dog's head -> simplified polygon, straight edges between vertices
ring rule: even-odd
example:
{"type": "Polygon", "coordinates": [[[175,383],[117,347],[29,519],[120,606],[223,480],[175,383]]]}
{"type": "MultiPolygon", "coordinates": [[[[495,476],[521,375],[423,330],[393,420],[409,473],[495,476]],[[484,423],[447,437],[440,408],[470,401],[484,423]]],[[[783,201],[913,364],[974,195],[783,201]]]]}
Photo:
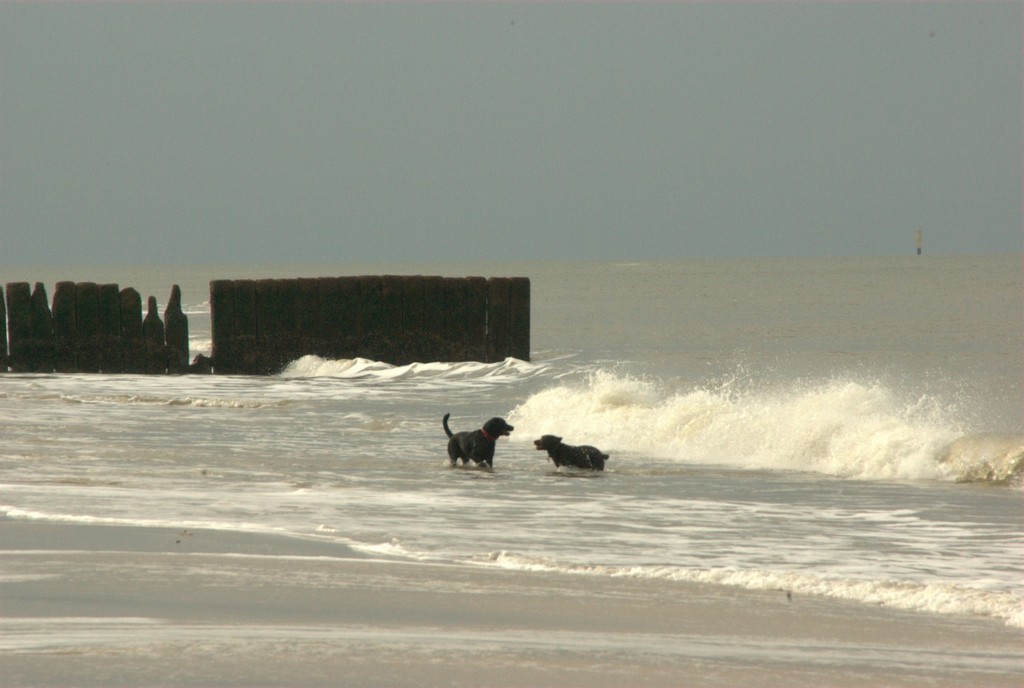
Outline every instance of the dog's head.
{"type": "Polygon", "coordinates": [[[514,430],[514,426],[509,425],[503,418],[495,417],[490,419],[484,424],[482,428],[485,434],[495,439],[501,436],[508,436],[514,430]]]}
{"type": "Polygon", "coordinates": [[[556,448],[560,443],[561,445],[562,438],[554,435],[545,435],[534,441],[536,450],[548,450],[556,448]]]}

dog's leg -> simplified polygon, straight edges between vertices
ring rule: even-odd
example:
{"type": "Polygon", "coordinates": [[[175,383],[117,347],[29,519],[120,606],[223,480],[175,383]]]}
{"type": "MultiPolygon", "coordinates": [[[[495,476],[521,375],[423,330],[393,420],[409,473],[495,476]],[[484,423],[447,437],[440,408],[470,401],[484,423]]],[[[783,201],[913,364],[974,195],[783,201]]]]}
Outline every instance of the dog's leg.
{"type": "Polygon", "coordinates": [[[450,464],[452,466],[456,466],[461,454],[464,462],[466,460],[456,439],[452,437],[449,441],[447,448],[450,464]]]}

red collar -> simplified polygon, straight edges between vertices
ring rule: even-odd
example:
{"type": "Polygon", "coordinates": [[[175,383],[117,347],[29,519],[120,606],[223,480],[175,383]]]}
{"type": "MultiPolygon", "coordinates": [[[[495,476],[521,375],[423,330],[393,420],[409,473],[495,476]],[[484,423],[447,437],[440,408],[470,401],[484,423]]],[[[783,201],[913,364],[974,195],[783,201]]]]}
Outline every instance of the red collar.
{"type": "Polygon", "coordinates": [[[481,432],[485,438],[486,439],[493,444],[496,440],[497,439],[492,437],[482,428],[481,428],[481,432]]]}

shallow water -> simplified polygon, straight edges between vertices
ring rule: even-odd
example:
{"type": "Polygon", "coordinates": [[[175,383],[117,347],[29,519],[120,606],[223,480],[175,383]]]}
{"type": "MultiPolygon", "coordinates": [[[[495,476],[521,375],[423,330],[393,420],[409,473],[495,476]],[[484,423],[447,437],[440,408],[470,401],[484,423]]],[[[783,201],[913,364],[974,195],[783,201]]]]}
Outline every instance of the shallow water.
{"type": "MultiPolygon", "coordinates": [[[[19,520],[279,534],[300,541],[322,541],[390,560],[590,576],[691,581],[830,597],[915,611],[989,618],[1024,627],[1024,566],[1019,477],[1023,450],[1020,257],[994,257],[557,265],[545,263],[489,266],[481,273],[531,276],[533,308],[533,362],[427,363],[397,368],[370,361],[329,361],[307,356],[273,377],[194,376],[8,375],[0,376],[0,517],[19,520]],[[449,411],[453,430],[476,428],[492,415],[505,416],[517,429],[499,443],[493,471],[448,468],[440,417],[449,411]],[[557,471],[531,443],[547,432],[612,454],[604,474],[557,471]]],[[[181,267],[100,275],[2,276],[6,279],[100,279],[168,295],[171,283],[181,283],[194,353],[209,352],[208,280],[216,278],[359,274],[364,266],[278,266],[272,270],[181,267]]],[[[454,266],[377,266],[374,271],[450,274],[454,266]]]]}

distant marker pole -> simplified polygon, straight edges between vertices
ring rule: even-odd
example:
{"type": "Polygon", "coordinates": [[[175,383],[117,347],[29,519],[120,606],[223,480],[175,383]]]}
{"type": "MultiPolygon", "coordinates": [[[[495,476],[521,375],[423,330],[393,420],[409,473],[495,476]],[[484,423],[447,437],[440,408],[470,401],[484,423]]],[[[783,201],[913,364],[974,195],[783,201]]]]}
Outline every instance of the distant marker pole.
{"type": "Polygon", "coordinates": [[[916,233],[916,251],[919,256],[922,254],[922,230],[918,229],[916,233]]]}

